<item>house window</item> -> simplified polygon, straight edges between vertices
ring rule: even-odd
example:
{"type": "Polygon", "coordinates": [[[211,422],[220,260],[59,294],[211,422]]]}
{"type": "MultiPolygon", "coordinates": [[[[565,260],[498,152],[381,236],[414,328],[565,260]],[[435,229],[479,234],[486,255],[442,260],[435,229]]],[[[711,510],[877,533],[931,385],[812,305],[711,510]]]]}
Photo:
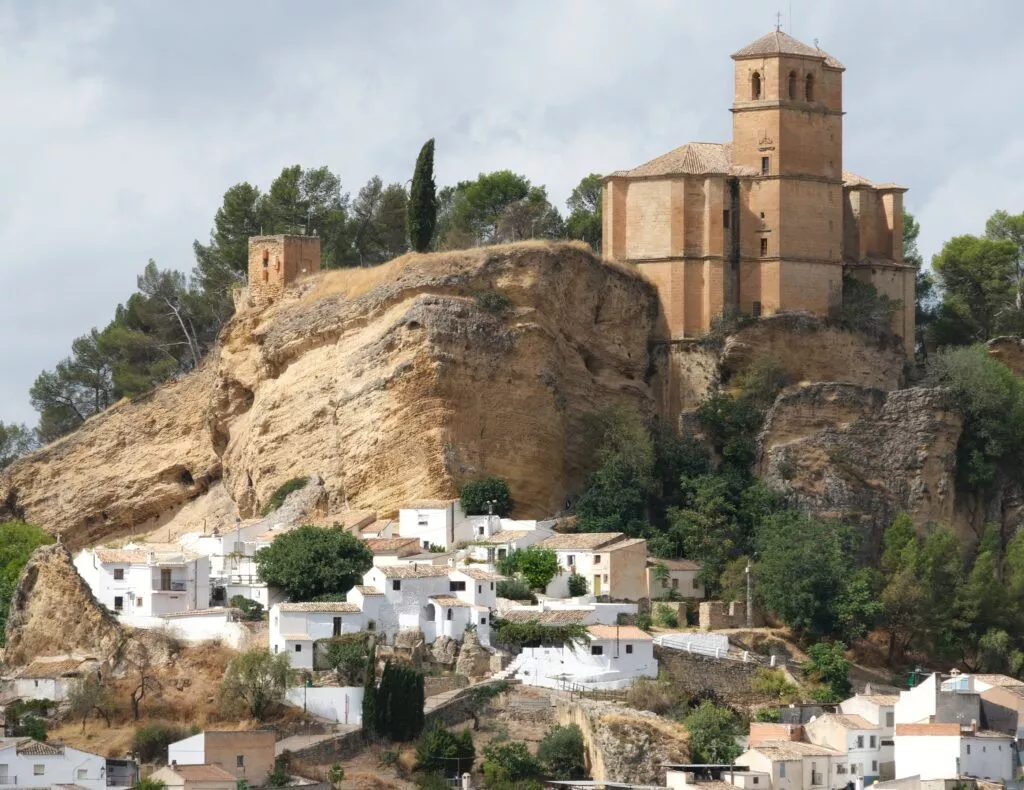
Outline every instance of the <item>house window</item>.
{"type": "Polygon", "coordinates": [[[765,176],[769,175],[770,171],[770,157],[765,156],[761,158],[761,175],[765,176]]]}
{"type": "Polygon", "coordinates": [[[341,635],[342,629],[342,617],[333,617],[333,636],[337,637],[341,635]]]}
{"type": "Polygon", "coordinates": [[[886,727],[894,727],[894,712],[886,712],[885,717],[886,727]]]}
{"type": "Polygon", "coordinates": [[[575,556],[573,555],[567,555],[567,563],[570,567],[571,566],[575,565],[575,556]]]}
{"type": "Polygon", "coordinates": [[[603,582],[607,583],[609,579],[608,574],[604,574],[603,577],[603,582]]]}
{"type": "Polygon", "coordinates": [[[300,644],[296,644],[294,648],[294,652],[299,653],[303,652],[302,651],[302,645],[300,644]]]}
{"type": "Polygon", "coordinates": [[[366,628],[367,628],[367,630],[372,632],[376,630],[376,625],[375,620],[370,619],[372,620],[368,620],[366,628]]]}
{"type": "Polygon", "coordinates": [[[113,574],[115,580],[124,580],[124,568],[115,568],[113,574]]]}
{"type": "Polygon", "coordinates": [[[761,75],[755,71],[752,76],[751,81],[751,98],[754,100],[760,100],[762,93],[762,84],[761,75]]]}
{"type": "Polygon", "coordinates": [[[116,612],[121,612],[124,608],[124,600],[122,596],[115,596],[114,601],[114,608],[116,612]]]}
{"type": "Polygon", "coordinates": [[[765,258],[768,254],[768,240],[765,236],[760,239],[760,256],[765,258]]]}
{"type": "Polygon", "coordinates": [[[446,619],[450,622],[453,618],[453,613],[451,608],[450,608],[448,609],[447,610],[446,619]]]}
{"type": "Polygon", "coordinates": [[[480,619],[480,625],[486,625],[487,623],[487,617],[485,616],[481,616],[480,619]]]}
{"type": "Polygon", "coordinates": [[[626,654],[632,654],[633,652],[633,647],[630,643],[625,646],[625,650],[626,654]]]}
{"type": "Polygon", "coordinates": [[[836,764],[836,774],[844,774],[846,773],[846,769],[845,764],[836,764]]]}
{"type": "Polygon", "coordinates": [[[695,590],[699,589],[699,584],[698,580],[695,576],[691,581],[692,588],[695,590]]]}
{"type": "Polygon", "coordinates": [[[730,226],[730,210],[726,208],[723,212],[723,227],[727,230],[730,226]]]}
{"type": "Polygon", "coordinates": [[[45,768],[44,764],[33,764],[33,775],[40,776],[44,775],[45,768]]]}
{"type": "Polygon", "coordinates": [[[236,768],[244,768],[244,755],[240,754],[236,756],[236,768]]]}
{"type": "Polygon", "coordinates": [[[599,555],[594,555],[594,558],[593,563],[596,564],[600,564],[601,560],[601,555],[597,554],[599,555]]]}
{"type": "Polygon", "coordinates": [[[805,81],[805,98],[807,102],[814,101],[814,95],[815,83],[813,74],[807,74],[805,81]]]}
{"type": "Polygon", "coordinates": [[[140,597],[136,599],[136,606],[138,607],[142,607],[143,605],[143,599],[140,597]]]}
{"type": "Polygon", "coordinates": [[[869,736],[869,744],[870,748],[874,749],[877,745],[877,741],[876,736],[872,735],[873,736],[869,736]]]}
{"type": "Polygon", "coordinates": [[[858,735],[856,738],[856,748],[860,749],[864,747],[864,736],[858,735]]]}
{"type": "Polygon", "coordinates": [[[668,579],[662,579],[661,582],[661,587],[664,588],[668,588],[668,579]]]}
{"type": "Polygon", "coordinates": [[[876,773],[878,769],[878,766],[877,761],[872,761],[872,773],[876,773]]]}
{"type": "Polygon", "coordinates": [[[752,778],[752,784],[756,785],[759,784],[759,777],[756,777],[756,776],[752,778]]]}
{"type": "Polygon", "coordinates": [[[790,99],[797,99],[797,76],[795,71],[791,71],[788,78],[788,93],[790,99]]]}
{"type": "Polygon", "coordinates": [[[424,517],[420,517],[418,520],[418,527],[422,528],[426,528],[429,524],[428,519],[424,517]]]}
{"type": "Polygon", "coordinates": [[[450,581],[450,592],[466,591],[466,581],[450,581]]]}
{"type": "Polygon", "coordinates": [[[482,525],[478,527],[478,535],[484,535],[485,529],[482,525]]]}
{"type": "Polygon", "coordinates": [[[966,754],[969,755],[971,754],[971,748],[970,744],[967,744],[966,747],[966,754]]]}
{"type": "Polygon", "coordinates": [[[478,594],[482,594],[482,585],[478,585],[478,594]]]}
{"type": "Polygon", "coordinates": [[[591,655],[603,655],[603,646],[599,645],[591,645],[591,655]]]}
{"type": "Polygon", "coordinates": [[[88,779],[88,769],[84,768],[79,768],[76,772],[76,780],[84,780],[88,779]]]}
{"type": "Polygon", "coordinates": [[[492,592],[495,588],[494,582],[490,582],[490,589],[492,592]]]}
{"type": "Polygon", "coordinates": [[[393,591],[397,591],[401,590],[401,581],[397,579],[396,579],[392,581],[392,589],[393,591]]]}
{"type": "Polygon", "coordinates": [[[786,766],[785,762],[781,762],[779,768],[779,778],[786,778],[786,766]]]}
{"type": "MultiPolygon", "coordinates": [[[[752,304],[752,315],[755,317],[760,317],[762,314],[762,303],[759,301],[754,301],[752,304]]],[[[763,242],[767,242],[764,238],[763,242]]]]}
{"type": "Polygon", "coordinates": [[[275,644],[273,646],[273,653],[275,653],[275,655],[278,651],[278,646],[279,645],[275,644]]]}
{"type": "Polygon", "coordinates": [[[677,578],[673,578],[672,581],[672,589],[678,589],[679,587],[679,579],[677,578]]]}

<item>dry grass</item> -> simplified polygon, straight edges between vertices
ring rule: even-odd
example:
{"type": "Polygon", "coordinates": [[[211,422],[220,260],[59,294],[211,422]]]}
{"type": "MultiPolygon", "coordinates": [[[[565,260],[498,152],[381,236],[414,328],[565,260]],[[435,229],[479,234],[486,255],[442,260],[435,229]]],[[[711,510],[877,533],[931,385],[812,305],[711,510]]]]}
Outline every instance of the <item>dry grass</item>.
{"type": "Polygon", "coordinates": [[[600,723],[610,727],[623,727],[633,731],[643,728],[684,745],[688,743],[689,733],[681,723],[661,717],[633,716],[615,713],[606,713],[599,717],[600,723]]]}

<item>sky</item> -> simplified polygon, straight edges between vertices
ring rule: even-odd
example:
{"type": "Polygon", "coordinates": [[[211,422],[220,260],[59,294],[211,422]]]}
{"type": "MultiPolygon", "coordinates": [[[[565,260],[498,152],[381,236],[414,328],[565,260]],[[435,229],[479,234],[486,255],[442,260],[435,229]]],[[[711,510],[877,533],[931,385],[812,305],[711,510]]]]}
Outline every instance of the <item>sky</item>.
{"type": "Polygon", "coordinates": [[[782,29],[809,44],[814,41],[844,63],[844,167],[865,177],[907,185],[906,204],[922,223],[920,245],[927,260],[953,234],[980,233],[993,210],[1024,212],[1024,108],[1016,83],[1024,72],[1024,2],[985,0],[957,4],[920,0],[774,0],[383,0],[371,1],[176,0],[161,3],[30,0],[0,1],[0,274],[0,420],[36,423],[27,392],[37,374],[67,356],[73,338],[108,322],[150,257],[163,268],[192,269],[192,240],[206,240],[225,189],[243,180],[265,188],[284,165],[329,166],[353,195],[372,176],[405,183],[422,142],[434,136],[438,185],[508,167],[545,186],[559,207],[582,176],[635,166],[688,141],[727,141],[731,136],[732,53],[775,27],[779,10],[782,29]]]}

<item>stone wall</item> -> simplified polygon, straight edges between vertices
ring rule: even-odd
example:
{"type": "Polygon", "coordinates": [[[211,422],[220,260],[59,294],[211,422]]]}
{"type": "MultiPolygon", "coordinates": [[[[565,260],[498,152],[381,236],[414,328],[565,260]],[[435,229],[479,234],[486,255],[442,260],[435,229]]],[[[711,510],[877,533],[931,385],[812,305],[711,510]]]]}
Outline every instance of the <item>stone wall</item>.
{"type": "Polygon", "coordinates": [[[731,660],[715,659],[655,645],[654,651],[661,671],[667,673],[673,682],[687,694],[694,695],[704,689],[714,689],[721,699],[730,705],[747,706],[767,701],[751,690],[750,680],[762,665],[731,660]]]}
{"type": "Polygon", "coordinates": [[[320,238],[315,236],[276,235],[251,237],[248,244],[249,258],[248,285],[250,304],[260,307],[280,298],[288,286],[300,277],[316,273],[320,270],[320,238]]]}
{"type": "MultiPolygon", "coordinates": [[[[734,601],[727,604],[721,601],[704,601],[699,603],[699,626],[701,631],[712,631],[726,629],[746,627],[746,601],[734,601]]],[[[764,620],[762,613],[756,606],[752,614],[753,620],[752,627],[758,627],[763,626],[764,620]]]]}

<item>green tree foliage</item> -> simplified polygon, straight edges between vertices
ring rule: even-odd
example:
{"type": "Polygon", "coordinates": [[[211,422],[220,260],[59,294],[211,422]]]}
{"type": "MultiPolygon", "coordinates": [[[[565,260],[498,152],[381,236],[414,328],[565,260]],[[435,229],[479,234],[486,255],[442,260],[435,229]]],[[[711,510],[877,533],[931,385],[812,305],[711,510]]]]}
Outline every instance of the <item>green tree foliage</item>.
{"type": "Polygon", "coordinates": [[[751,681],[751,689],[754,693],[775,701],[788,704],[799,700],[799,689],[787,679],[786,675],[779,669],[760,668],[756,671],[751,681]]]}
{"type": "Polygon", "coordinates": [[[552,550],[529,545],[526,549],[513,550],[506,557],[499,561],[499,568],[502,574],[506,575],[519,574],[533,590],[544,590],[558,572],[559,568],[557,554],[552,550]]]}
{"type": "Polygon", "coordinates": [[[361,710],[361,730],[368,737],[374,737],[376,733],[377,712],[376,707],[376,643],[371,641],[365,664],[364,677],[364,693],[361,710]]]}
{"type": "Polygon", "coordinates": [[[251,621],[258,621],[262,619],[264,611],[263,605],[259,602],[241,595],[234,595],[229,602],[229,606],[240,610],[244,618],[251,621]]]}
{"type": "Polygon", "coordinates": [[[327,644],[325,655],[326,665],[339,675],[339,684],[343,686],[364,685],[368,659],[370,654],[370,642],[373,635],[369,632],[360,632],[331,638],[327,644]]]}
{"type": "Polygon", "coordinates": [[[515,783],[538,778],[542,775],[542,766],[539,760],[529,752],[527,745],[520,741],[507,741],[498,743],[491,743],[485,746],[483,752],[484,760],[482,768],[488,787],[493,787],[511,782],[515,783]]]}
{"type": "Polygon", "coordinates": [[[186,729],[176,724],[165,722],[153,722],[137,728],[133,738],[132,751],[136,753],[140,762],[147,763],[166,764],[168,759],[167,748],[169,744],[185,738],[192,734],[186,729]]]}
{"type": "Polygon", "coordinates": [[[408,208],[408,196],[402,184],[392,184],[385,187],[379,177],[374,176],[359,192],[351,207],[352,220],[350,232],[354,253],[360,266],[377,264],[390,260],[406,252],[406,223],[408,208]]]}
{"type": "Polygon", "coordinates": [[[736,738],[740,731],[736,716],[727,708],[716,706],[713,702],[705,700],[685,718],[684,723],[690,735],[689,742],[691,761],[695,763],[718,764],[729,764],[743,751],[736,743],[736,738]]]}
{"type": "Polygon", "coordinates": [[[546,777],[557,780],[567,780],[580,779],[585,776],[585,749],[582,731],[576,724],[564,725],[556,725],[548,730],[538,746],[537,757],[541,764],[546,777]]]}
{"type": "Polygon", "coordinates": [[[471,770],[475,759],[475,750],[470,731],[466,728],[459,734],[451,733],[439,722],[423,733],[416,747],[416,764],[417,770],[433,773],[437,773],[450,777],[458,777],[471,770]]]}
{"type": "Polygon", "coordinates": [[[570,213],[566,220],[566,232],[569,237],[587,242],[596,252],[600,253],[602,237],[602,177],[598,174],[592,173],[587,176],[575,187],[567,201],[567,207],[570,213]]]}
{"type": "Polygon", "coordinates": [[[588,591],[588,585],[585,577],[577,573],[572,573],[568,579],[568,592],[570,597],[576,597],[586,595],[588,591]]]}
{"type": "Polygon", "coordinates": [[[851,684],[849,680],[849,663],[844,655],[846,647],[842,642],[819,642],[810,646],[807,651],[808,659],[803,668],[804,673],[813,680],[824,684],[829,692],[829,698],[833,701],[840,701],[847,698],[851,691],[851,684]]]}
{"type": "Polygon", "coordinates": [[[266,649],[254,649],[241,654],[228,664],[220,689],[220,701],[225,710],[236,710],[241,707],[247,715],[261,721],[284,699],[290,660],[286,653],[272,654],[266,649]]]}
{"type": "Polygon", "coordinates": [[[309,481],[308,477],[303,476],[290,479],[279,486],[273,493],[268,500],[261,513],[265,516],[277,510],[283,505],[285,500],[291,493],[305,488],[309,481]]]}
{"type": "Polygon", "coordinates": [[[465,483],[460,489],[459,493],[461,507],[466,515],[488,514],[493,506],[493,513],[503,518],[509,517],[515,507],[515,502],[511,495],[508,483],[504,479],[493,476],[482,476],[465,483]]]}
{"type": "Polygon", "coordinates": [[[150,777],[140,778],[133,786],[133,790],[165,790],[166,784],[164,781],[150,777]]]}
{"type": "Polygon", "coordinates": [[[422,146],[416,161],[410,192],[408,206],[408,236],[413,250],[420,253],[430,251],[433,242],[437,223],[437,200],[434,176],[434,162],[435,142],[433,137],[422,146]]]}
{"type": "Polygon", "coordinates": [[[375,720],[373,730],[377,735],[394,741],[411,741],[419,736],[424,727],[424,707],[425,703],[423,674],[409,666],[388,661],[385,665],[379,685],[374,693],[373,711],[375,720]]]}
{"type": "Polygon", "coordinates": [[[53,543],[53,538],[38,527],[18,522],[0,523],[0,647],[4,644],[6,626],[11,602],[22,570],[37,547],[53,543]]]}
{"type": "Polygon", "coordinates": [[[496,585],[496,593],[498,597],[516,601],[528,601],[535,605],[537,598],[530,589],[529,585],[520,579],[513,578],[498,581],[496,585]]]}
{"type": "Polygon", "coordinates": [[[31,452],[39,446],[38,440],[34,432],[23,424],[0,422],[0,469],[5,468],[18,458],[31,452]]]}
{"type": "Polygon", "coordinates": [[[104,682],[94,674],[90,673],[84,677],[73,682],[69,688],[67,698],[68,713],[72,718],[81,719],[83,733],[88,718],[94,715],[104,719],[108,727],[110,726],[110,711],[113,705],[113,695],[104,682]]]}
{"type": "Polygon", "coordinates": [[[664,628],[675,628],[679,626],[678,614],[676,608],[667,604],[662,603],[655,606],[653,617],[654,623],[658,626],[664,628]]]}
{"type": "Polygon", "coordinates": [[[280,536],[271,545],[256,551],[255,560],[260,576],[267,584],[281,588],[294,601],[307,601],[328,595],[343,595],[360,582],[364,573],[372,567],[372,554],[364,543],[354,536],[338,527],[324,528],[306,525],[280,536]]]}
{"type": "Polygon", "coordinates": [[[522,622],[505,620],[498,618],[492,622],[494,639],[498,644],[513,647],[548,645],[561,645],[567,643],[582,644],[586,638],[587,631],[586,626],[580,624],[548,625],[533,621],[522,622]]]}
{"type": "Polygon", "coordinates": [[[879,293],[871,282],[864,282],[852,275],[844,273],[842,281],[843,285],[842,304],[833,317],[839,324],[853,330],[873,336],[887,335],[891,332],[892,320],[896,312],[902,308],[902,303],[879,293]]]}

